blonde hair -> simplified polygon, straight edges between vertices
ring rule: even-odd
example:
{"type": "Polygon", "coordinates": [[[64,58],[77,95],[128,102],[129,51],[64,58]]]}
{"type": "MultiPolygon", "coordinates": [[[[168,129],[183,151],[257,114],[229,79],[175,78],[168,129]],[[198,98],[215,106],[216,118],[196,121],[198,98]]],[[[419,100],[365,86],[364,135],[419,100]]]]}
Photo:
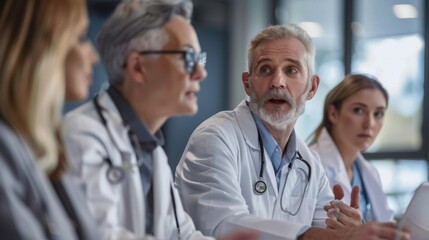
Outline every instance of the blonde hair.
{"type": "Polygon", "coordinates": [[[4,1],[1,5],[0,28],[1,35],[0,48],[0,117],[8,123],[19,135],[25,139],[35,154],[37,165],[43,170],[50,174],[57,170],[63,164],[58,164],[62,157],[62,145],[59,139],[58,130],[61,118],[65,84],[64,79],[65,58],[68,52],[77,39],[78,30],[77,26],[86,16],[86,4],[84,0],[15,0],[11,1],[4,1]]]}
{"type": "Polygon", "coordinates": [[[329,106],[333,105],[338,112],[341,108],[342,104],[346,99],[360,91],[364,89],[375,89],[380,90],[385,98],[387,107],[389,97],[388,93],[385,89],[377,79],[368,75],[360,74],[350,74],[330,91],[327,96],[325,100],[324,106],[323,117],[322,121],[313,133],[309,145],[315,144],[321,133],[324,127],[331,134],[332,124],[329,119],[328,114],[328,110],[329,106]]]}

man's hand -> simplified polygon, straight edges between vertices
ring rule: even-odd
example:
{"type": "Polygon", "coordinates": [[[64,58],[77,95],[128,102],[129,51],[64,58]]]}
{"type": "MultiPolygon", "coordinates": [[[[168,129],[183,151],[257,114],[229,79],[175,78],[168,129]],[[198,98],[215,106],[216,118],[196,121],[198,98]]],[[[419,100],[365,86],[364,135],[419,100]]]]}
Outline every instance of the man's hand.
{"type": "Polygon", "coordinates": [[[362,216],[360,210],[360,200],[359,196],[360,192],[359,186],[353,187],[351,194],[351,202],[349,206],[340,200],[344,197],[344,192],[341,186],[337,184],[333,188],[335,200],[332,201],[330,205],[325,206],[324,209],[327,213],[328,217],[325,222],[329,228],[340,229],[346,226],[357,226],[362,224],[362,216]]]}
{"type": "Polygon", "coordinates": [[[344,191],[342,187],[340,186],[342,185],[337,184],[335,186],[334,184],[333,191],[334,195],[334,199],[341,200],[343,199],[344,195],[344,191]]]}
{"type": "Polygon", "coordinates": [[[220,240],[254,240],[258,239],[259,234],[255,231],[238,231],[226,235],[220,238],[220,240]]]}
{"type": "Polygon", "coordinates": [[[404,240],[411,240],[409,233],[405,231],[401,231],[397,230],[397,224],[392,222],[385,223],[371,222],[357,226],[346,226],[340,229],[319,228],[315,227],[310,228],[306,233],[299,237],[299,240],[354,240],[393,240],[397,239],[404,240]]]}
{"type": "Polygon", "coordinates": [[[346,227],[341,230],[335,230],[340,234],[338,239],[356,240],[361,239],[396,239],[407,240],[411,239],[410,234],[407,232],[397,230],[397,224],[392,222],[379,223],[377,222],[368,222],[370,223],[363,224],[357,227],[346,227]]]}

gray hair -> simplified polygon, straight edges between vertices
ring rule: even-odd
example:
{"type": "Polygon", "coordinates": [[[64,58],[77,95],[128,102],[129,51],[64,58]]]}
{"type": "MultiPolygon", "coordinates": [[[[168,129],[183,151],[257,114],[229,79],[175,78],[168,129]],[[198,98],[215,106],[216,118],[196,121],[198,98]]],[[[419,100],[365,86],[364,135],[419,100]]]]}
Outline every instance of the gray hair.
{"type": "Polygon", "coordinates": [[[104,24],[100,32],[97,40],[99,53],[104,63],[110,84],[114,85],[121,84],[123,80],[123,69],[126,59],[130,52],[135,51],[141,51],[146,49],[155,50],[161,49],[168,42],[168,36],[162,28],[173,16],[181,16],[189,21],[192,13],[193,5],[190,0],[124,0],[118,5],[113,13],[104,24]]]}
{"type": "Polygon", "coordinates": [[[248,70],[250,74],[252,72],[253,58],[253,54],[256,48],[262,43],[266,41],[273,40],[278,40],[288,38],[295,38],[301,42],[304,46],[307,52],[307,64],[308,68],[309,78],[314,75],[315,71],[315,60],[316,50],[311,38],[306,31],[305,31],[296,24],[288,24],[286,25],[276,25],[266,28],[257,34],[252,40],[249,47],[248,52],[248,70]]]}

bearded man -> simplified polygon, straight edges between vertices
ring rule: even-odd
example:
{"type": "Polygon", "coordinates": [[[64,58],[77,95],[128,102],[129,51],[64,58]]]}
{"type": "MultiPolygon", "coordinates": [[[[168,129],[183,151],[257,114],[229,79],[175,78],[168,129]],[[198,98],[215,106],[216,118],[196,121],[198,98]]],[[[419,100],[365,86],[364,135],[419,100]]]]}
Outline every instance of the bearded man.
{"type": "Polygon", "coordinates": [[[358,191],[352,192],[352,208],[340,201],[335,209],[335,214],[327,216],[324,206],[331,205],[334,196],[318,155],[311,151],[304,142],[298,139],[294,130],[295,124],[305,106],[305,102],[314,96],[319,86],[319,77],[314,74],[315,56],[315,48],[309,35],[297,25],[291,25],[271,26],[261,31],[251,42],[248,53],[249,71],[242,74],[243,87],[249,99],[243,101],[232,111],[220,112],[202,123],[192,134],[176,171],[176,182],[185,210],[194,220],[197,229],[208,235],[217,237],[236,229],[250,229],[259,231],[262,239],[367,239],[380,236],[384,239],[393,239],[397,232],[393,223],[376,223],[362,224],[359,204],[358,191]]]}

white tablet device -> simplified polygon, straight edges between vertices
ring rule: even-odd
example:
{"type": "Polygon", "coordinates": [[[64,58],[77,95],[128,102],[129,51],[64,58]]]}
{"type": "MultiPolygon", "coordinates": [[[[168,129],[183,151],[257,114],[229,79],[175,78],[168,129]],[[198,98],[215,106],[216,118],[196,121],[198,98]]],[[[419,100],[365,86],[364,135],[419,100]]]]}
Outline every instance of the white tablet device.
{"type": "Polygon", "coordinates": [[[412,240],[429,240],[429,182],[424,182],[418,187],[413,196],[405,212],[398,225],[399,229],[406,228],[410,230],[412,240]]]}

